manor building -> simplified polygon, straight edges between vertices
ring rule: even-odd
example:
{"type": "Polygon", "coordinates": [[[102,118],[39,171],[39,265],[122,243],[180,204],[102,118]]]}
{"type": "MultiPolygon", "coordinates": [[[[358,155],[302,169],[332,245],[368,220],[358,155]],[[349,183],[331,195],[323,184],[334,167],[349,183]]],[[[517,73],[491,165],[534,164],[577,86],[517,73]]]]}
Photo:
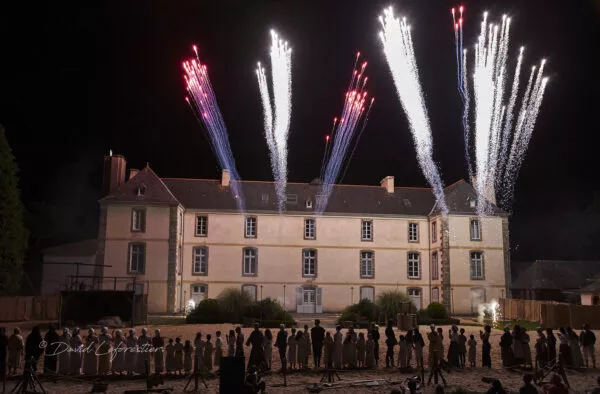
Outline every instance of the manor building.
{"type": "Polygon", "coordinates": [[[285,213],[278,213],[274,182],[239,181],[245,202],[245,212],[239,211],[231,189],[230,173],[224,169],[221,180],[161,178],[148,166],[141,170],[131,169],[126,180],[126,158],[116,155],[104,157],[104,196],[100,201],[100,213],[96,276],[102,277],[103,288],[135,289],[139,293],[148,294],[148,311],[152,313],[169,313],[183,311],[188,299],[216,298],[225,288],[239,288],[257,299],[271,297],[280,301],[289,312],[314,313],[337,311],[364,298],[374,300],[382,291],[398,289],[406,293],[418,308],[424,308],[432,301],[443,302],[454,314],[476,313],[480,304],[506,295],[510,268],[507,214],[492,205],[492,215],[480,217],[476,214],[476,193],[463,179],[445,188],[449,213],[444,219],[437,207],[430,188],[395,187],[393,176],[384,177],[379,186],[335,185],[324,214],[316,214],[320,185],[317,181],[309,183],[287,183],[285,213]]]}

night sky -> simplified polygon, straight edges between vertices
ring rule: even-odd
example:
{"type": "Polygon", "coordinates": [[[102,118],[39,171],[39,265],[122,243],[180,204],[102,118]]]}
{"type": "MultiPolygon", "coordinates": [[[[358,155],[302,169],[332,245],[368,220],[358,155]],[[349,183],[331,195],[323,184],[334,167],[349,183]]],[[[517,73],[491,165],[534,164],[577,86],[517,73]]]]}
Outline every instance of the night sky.
{"type": "MultiPolygon", "coordinates": [[[[318,176],[323,150],[323,137],[330,129],[332,118],[340,113],[356,51],[360,51],[368,61],[369,91],[376,99],[366,128],[343,183],[376,185],[384,176],[395,175],[397,186],[427,186],[416,161],[412,138],[378,39],[380,12],[390,4],[410,21],[419,69],[433,132],[435,155],[446,185],[467,177],[460,117],[461,106],[457,90],[453,29],[449,9],[457,3],[445,1],[210,1],[173,1],[105,2],[37,5],[20,3],[19,7],[1,10],[0,123],[4,125],[19,166],[22,195],[28,211],[28,221],[46,244],[96,236],[102,157],[110,149],[125,156],[130,167],[143,167],[147,162],[162,177],[218,178],[221,173],[202,131],[186,103],[180,62],[192,55],[191,44],[196,43],[201,60],[206,63],[229,134],[237,168],[243,180],[272,180],[269,157],[263,134],[262,110],[255,73],[256,61],[267,62],[271,27],[277,30],[293,47],[293,92],[288,167],[290,181],[307,182],[318,176]]],[[[550,81],[518,184],[511,225],[513,259],[569,258],[600,259],[596,241],[600,235],[599,137],[600,5],[599,1],[496,1],[465,1],[465,45],[475,43],[483,10],[490,11],[490,19],[499,21],[503,13],[511,15],[511,79],[519,45],[526,45],[523,71],[546,56],[550,81]]]]}

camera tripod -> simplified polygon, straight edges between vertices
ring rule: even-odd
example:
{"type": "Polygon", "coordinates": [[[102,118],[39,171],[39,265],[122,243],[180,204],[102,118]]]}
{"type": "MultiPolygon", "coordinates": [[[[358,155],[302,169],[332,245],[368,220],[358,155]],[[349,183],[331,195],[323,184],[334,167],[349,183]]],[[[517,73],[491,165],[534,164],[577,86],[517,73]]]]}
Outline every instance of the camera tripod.
{"type": "Polygon", "coordinates": [[[438,358],[435,358],[432,366],[431,367],[430,373],[428,379],[428,386],[431,385],[432,377],[434,380],[434,382],[437,386],[438,382],[438,378],[442,378],[441,379],[445,388],[447,384],[441,367],[441,362],[436,359],[438,358]]]}
{"type": "Polygon", "coordinates": [[[201,380],[205,388],[209,388],[208,387],[205,380],[200,372],[200,365],[204,366],[202,358],[199,354],[195,354],[195,360],[194,371],[192,375],[188,379],[183,391],[186,392],[196,393],[200,393],[198,385],[200,379],[201,380]],[[194,388],[188,391],[188,387],[191,383],[193,378],[194,382],[194,388]]]}
{"type": "Polygon", "coordinates": [[[12,393],[38,393],[37,389],[38,385],[41,393],[46,393],[34,370],[35,359],[32,357],[26,361],[22,380],[18,382],[11,392],[12,393]]]}
{"type": "Polygon", "coordinates": [[[339,375],[338,375],[337,371],[332,365],[330,362],[327,362],[327,365],[325,370],[324,371],[320,381],[321,382],[327,381],[329,383],[334,383],[336,379],[336,377],[339,382],[341,379],[339,375]]]}
{"type": "Polygon", "coordinates": [[[534,378],[534,382],[538,385],[542,384],[545,378],[552,374],[556,374],[561,376],[567,388],[571,388],[570,387],[565,370],[560,360],[553,360],[535,374],[534,378]]]}

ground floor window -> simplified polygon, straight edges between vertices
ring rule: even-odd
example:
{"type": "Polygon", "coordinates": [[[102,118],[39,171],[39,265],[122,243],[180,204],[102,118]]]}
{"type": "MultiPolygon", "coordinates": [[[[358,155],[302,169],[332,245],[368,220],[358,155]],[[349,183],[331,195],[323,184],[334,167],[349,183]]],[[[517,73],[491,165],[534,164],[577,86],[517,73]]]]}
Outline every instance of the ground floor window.
{"type": "Polygon", "coordinates": [[[360,288],[360,300],[366,299],[372,302],[374,302],[374,287],[370,286],[364,286],[360,288]]]}
{"type": "Polygon", "coordinates": [[[194,301],[195,305],[199,304],[201,301],[207,298],[207,285],[203,284],[195,284],[191,286],[191,292],[192,300],[194,301]]]}
{"type": "Polygon", "coordinates": [[[257,299],[257,286],[252,284],[244,284],[246,285],[242,285],[242,291],[249,295],[253,301],[256,301],[257,299]]]}
{"type": "Polygon", "coordinates": [[[439,287],[438,289],[437,287],[432,289],[432,302],[439,302],[439,287]]]}
{"type": "Polygon", "coordinates": [[[296,309],[297,313],[322,313],[322,288],[311,286],[306,286],[302,287],[296,287],[296,309]]]}
{"type": "Polygon", "coordinates": [[[421,289],[417,288],[412,288],[408,289],[408,295],[411,300],[411,301],[415,306],[417,310],[421,310],[421,289]]]}

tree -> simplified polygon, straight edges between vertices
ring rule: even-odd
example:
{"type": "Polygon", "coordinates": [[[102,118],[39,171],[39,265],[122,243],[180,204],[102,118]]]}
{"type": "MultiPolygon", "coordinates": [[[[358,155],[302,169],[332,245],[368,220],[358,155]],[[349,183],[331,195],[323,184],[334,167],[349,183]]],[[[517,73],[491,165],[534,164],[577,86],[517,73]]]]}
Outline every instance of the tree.
{"type": "Polygon", "coordinates": [[[23,263],[27,247],[28,234],[24,224],[23,215],[23,205],[20,199],[17,174],[18,170],[15,159],[6,137],[4,128],[0,125],[0,295],[16,294],[20,288],[23,263]]]}

